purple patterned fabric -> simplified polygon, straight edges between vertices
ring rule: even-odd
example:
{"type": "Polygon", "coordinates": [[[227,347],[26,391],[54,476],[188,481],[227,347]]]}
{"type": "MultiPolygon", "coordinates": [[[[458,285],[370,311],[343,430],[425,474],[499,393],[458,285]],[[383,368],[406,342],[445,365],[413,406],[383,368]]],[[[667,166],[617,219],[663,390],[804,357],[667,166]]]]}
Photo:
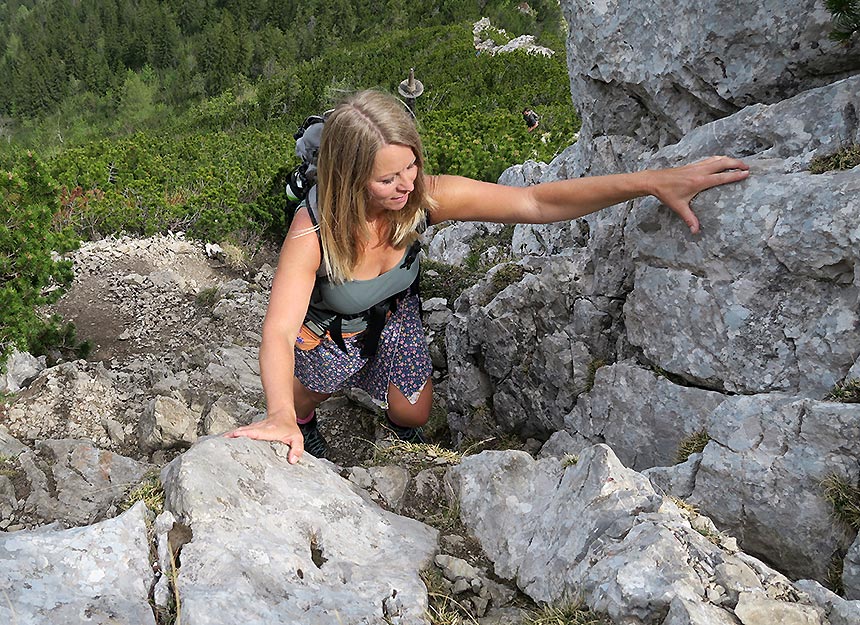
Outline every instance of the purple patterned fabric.
{"type": "Polygon", "coordinates": [[[419,313],[419,301],[417,296],[410,296],[400,302],[396,312],[389,317],[383,330],[376,355],[368,360],[360,356],[359,336],[345,338],[347,350],[345,354],[328,336],[316,347],[310,350],[295,349],[295,375],[306,388],[316,392],[329,394],[346,387],[358,387],[369,393],[375,402],[386,410],[388,406],[387,396],[389,384],[394,384],[411,403],[415,403],[432,371],[432,366],[419,313]]]}

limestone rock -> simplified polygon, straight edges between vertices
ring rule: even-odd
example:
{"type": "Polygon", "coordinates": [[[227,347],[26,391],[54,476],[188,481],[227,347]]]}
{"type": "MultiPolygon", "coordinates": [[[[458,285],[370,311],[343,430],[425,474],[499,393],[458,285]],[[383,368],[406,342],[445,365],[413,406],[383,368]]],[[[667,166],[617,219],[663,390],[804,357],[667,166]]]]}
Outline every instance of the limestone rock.
{"type": "Polygon", "coordinates": [[[367,468],[359,467],[354,467],[348,470],[348,479],[359,487],[368,491],[374,500],[385,505],[388,510],[399,511],[404,499],[410,479],[408,471],[403,467],[392,465],[388,466],[375,466],[367,468]]]}
{"type": "Polygon", "coordinates": [[[501,234],[505,227],[503,224],[484,222],[456,222],[437,230],[431,239],[426,249],[427,257],[434,261],[457,266],[464,266],[469,259],[480,260],[480,254],[493,244],[501,246],[503,250],[496,262],[508,256],[510,243],[502,238],[501,234]]]}
{"type": "Polygon", "coordinates": [[[44,623],[67,623],[71,625],[108,625],[119,622],[146,625],[156,625],[148,600],[152,576],[149,564],[149,544],[147,534],[147,509],[141,502],[120,516],[94,525],[60,531],[50,525],[36,530],[0,534],[0,593],[4,598],[0,603],[0,622],[18,625],[40,625],[44,623]]]}
{"type": "Polygon", "coordinates": [[[843,563],[843,575],[842,579],[845,592],[845,597],[852,600],[860,600],[860,535],[855,540],[845,556],[843,563]]]}
{"type": "Polygon", "coordinates": [[[533,460],[523,452],[486,452],[465,458],[460,465],[449,470],[448,477],[460,498],[462,520],[477,537],[487,555],[494,561],[496,575],[516,579],[517,585],[534,600],[553,603],[569,596],[581,596],[592,609],[607,614],[617,623],[663,623],[706,625],[728,625],[762,613],[804,620],[770,622],[824,623],[825,607],[793,587],[789,580],[753,557],[723,548],[714,538],[713,524],[691,523],[679,508],[657,496],[643,476],[622,466],[609,448],[600,444],[584,450],[575,465],[564,467],[555,459],[533,460]]]}
{"type": "Polygon", "coordinates": [[[630,135],[656,147],[673,143],[697,126],[726,116],[756,102],[773,103],[859,70],[860,52],[856,46],[843,47],[827,38],[832,27],[832,16],[818,0],[761,3],[745,0],[734,5],[731,13],[716,4],[702,1],[681,5],[663,0],[651,4],[645,16],[636,5],[610,0],[595,3],[582,0],[566,0],[561,4],[570,27],[568,38],[568,62],[574,103],[584,122],[583,136],[630,135]]]}
{"type": "Polygon", "coordinates": [[[574,408],[564,419],[565,429],[573,435],[578,435],[593,443],[604,442],[611,446],[623,464],[637,470],[674,464],[681,442],[704,429],[711,413],[726,399],[721,393],[680,386],[662,376],[637,366],[632,360],[598,368],[594,375],[594,386],[588,394],[581,397],[574,408]]]}
{"type": "Polygon", "coordinates": [[[535,259],[523,265],[523,278],[499,291],[493,285],[493,272],[485,280],[462,294],[446,334],[449,380],[449,424],[459,434],[470,437],[493,435],[498,431],[514,432],[524,437],[537,435],[544,438],[561,427],[563,417],[573,405],[576,396],[586,388],[591,364],[610,348],[610,315],[596,313],[593,301],[579,295],[580,264],[571,259],[535,259]]]}
{"type": "MultiPolygon", "coordinates": [[[[662,622],[725,625],[737,622],[733,613],[736,601],[746,610],[752,604],[747,597],[755,591],[767,600],[769,613],[795,617],[824,615],[824,609],[793,588],[789,580],[748,555],[728,551],[703,536],[677,508],[656,494],[643,476],[622,466],[608,447],[599,444],[583,451],[576,465],[564,467],[555,459],[534,460],[522,452],[486,452],[465,458],[460,465],[449,470],[448,477],[460,498],[462,520],[476,536],[501,577],[516,579],[517,585],[535,601],[554,602],[569,596],[581,596],[591,609],[608,614],[613,622],[636,623],[662,622]]],[[[742,613],[752,615],[758,607],[742,613]]]]}
{"type": "Polygon", "coordinates": [[[741,594],[735,612],[743,625],[770,625],[776,623],[783,625],[824,625],[823,612],[820,608],[788,603],[768,598],[764,593],[746,592],[741,594]]]}
{"type": "Polygon", "coordinates": [[[524,163],[510,167],[503,171],[497,182],[502,185],[520,187],[526,187],[539,183],[544,170],[547,166],[546,163],[527,160],[524,163]]]}
{"type": "Polygon", "coordinates": [[[654,199],[639,200],[626,225],[625,237],[635,264],[634,288],[624,308],[628,337],[654,364],[699,386],[744,393],[787,391],[820,397],[847,374],[860,350],[860,281],[858,277],[860,241],[860,176],[856,169],[817,175],[795,169],[806,165],[813,155],[834,149],[847,137],[857,137],[857,123],[842,113],[845,108],[860,105],[856,100],[860,82],[859,76],[773,106],[746,112],[701,128],[650,161],[652,167],[676,161],[677,156],[702,154],[719,144],[719,137],[735,136],[737,147],[758,145],[755,158],[748,158],[753,174],[744,182],[702,192],[693,202],[702,226],[702,236],[685,235],[683,225],[654,199]],[[829,112],[828,124],[815,118],[813,102],[820,102],[829,112]]]}
{"type": "Polygon", "coordinates": [[[107,417],[121,418],[121,403],[118,392],[111,375],[103,365],[76,361],[55,366],[46,371],[25,390],[16,397],[9,410],[5,424],[12,435],[21,439],[54,439],[75,438],[90,439],[98,446],[107,448],[113,446],[102,421],[107,417]]]}
{"type": "Polygon", "coordinates": [[[800,578],[824,580],[834,552],[847,549],[853,539],[833,518],[831,505],[823,498],[822,483],[832,473],[852,483],[857,482],[860,453],[860,406],[808,400],[770,394],[729,398],[709,416],[707,430],[713,442],[704,449],[690,502],[712,518],[719,528],[739,537],[743,550],[774,562],[784,573],[800,578]]]}
{"type": "Polygon", "coordinates": [[[173,397],[158,396],[151,401],[141,416],[140,431],[140,438],[141,446],[147,450],[166,449],[180,446],[189,447],[197,438],[197,428],[200,415],[194,412],[182,401],[173,397]]]}
{"type": "Polygon", "coordinates": [[[0,393],[5,394],[16,393],[33,381],[45,367],[45,357],[37,358],[26,352],[20,352],[14,351],[6,360],[5,365],[6,369],[5,373],[0,370],[0,393]]]}
{"type": "Polygon", "coordinates": [[[666,618],[661,625],[736,625],[737,621],[727,610],[705,603],[687,600],[676,596],[671,602],[666,618]]]}
{"type": "Polygon", "coordinates": [[[824,608],[830,625],[853,625],[860,622],[860,600],[847,600],[839,596],[812,580],[800,580],[794,584],[800,590],[808,595],[814,603],[824,608]]]}
{"type": "Polygon", "coordinates": [[[114,504],[150,470],[151,466],[106,450],[95,448],[86,440],[48,440],[38,442],[34,452],[25,452],[17,458],[29,484],[29,495],[26,500],[24,510],[31,520],[35,519],[42,523],[57,521],[70,525],[87,525],[101,520],[115,512],[114,504]]]}
{"type": "Polygon", "coordinates": [[[690,497],[695,487],[695,480],[701,461],[701,453],[690,454],[685,462],[669,467],[653,467],[641,471],[649,480],[657,492],[684,500],[690,497]]]}
{"type": "Polygon", "coordinates": [[[191,529],[194,538],[182,548],[178,582],[184,621],[191,625],[241,622],[245,623],[300,622],[310,625],[337,622],[347,625],[388,620],[402,625],[425,622],[426,591],[417,571],[430,563],[436,549],[436,531],[422,524],[384,511],[360,497],[346,481],[327,468],[326,464],[307,455],[296,465],[287,464],[287,446],[244,439],[212,438],[200,441],[161,472],[166,494],[166,508],[191,529]]]}

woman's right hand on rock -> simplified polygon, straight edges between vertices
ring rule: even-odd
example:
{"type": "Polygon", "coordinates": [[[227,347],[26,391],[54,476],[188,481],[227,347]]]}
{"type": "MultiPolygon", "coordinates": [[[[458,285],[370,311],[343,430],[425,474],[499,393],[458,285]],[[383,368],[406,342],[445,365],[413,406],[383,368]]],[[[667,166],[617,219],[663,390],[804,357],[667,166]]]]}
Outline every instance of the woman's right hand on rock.
{"type": "Polygon", "coordinates": [[[283,442],[290,447],[288,458],[290,464],[297,463],[304,451],[303,436],[295,420],[279,419],[270,416],[264,419],[236,429],[223,435],[229,438],[245,437],[258,440],[283,442]]]}

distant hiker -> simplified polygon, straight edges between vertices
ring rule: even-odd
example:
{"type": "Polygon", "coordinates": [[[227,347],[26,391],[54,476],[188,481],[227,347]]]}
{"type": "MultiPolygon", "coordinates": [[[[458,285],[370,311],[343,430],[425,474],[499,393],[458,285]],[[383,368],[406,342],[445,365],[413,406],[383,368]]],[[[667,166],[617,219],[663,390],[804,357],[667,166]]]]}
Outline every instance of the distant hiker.
{"type": "Polygon", "coordinates": [[[413,116],[397,99],[376,91],[363,91],[340,104],[324,121],[318,154],[316,182],[293,219],[282,248],[262,332],[260,367],[268,414],[263,420],[235,429],[226,436],[278,441],[290,445],[289,463],[297,462],[305,450],[318,457],[328,452],[313,414],[318,404],[344,387],[361,387],[386,411],[390,427],[402,440],[421,441],[419,429],[428,420],[432,403],[431,361],[423,331],[417,289],[419,235],[426,226],[450,220],[507,223],[546,223],[570,220],[650,193],[676,213],[695,234],[700,226],[688,203],[702,190],[748,177],[748,165],[723,155],[676,168],[557,181],[525,187],[504,186],[453,175],[430,175],[425,172],[424,154],[413,116]]]}
{"type": "Polygon", "coordinates": [[[534,111],[529,108],[525,108],[522,113],[524,119],[528,128],[528,131],[531,132],[538,127],[539,123],[539,117],[534,111]]]}

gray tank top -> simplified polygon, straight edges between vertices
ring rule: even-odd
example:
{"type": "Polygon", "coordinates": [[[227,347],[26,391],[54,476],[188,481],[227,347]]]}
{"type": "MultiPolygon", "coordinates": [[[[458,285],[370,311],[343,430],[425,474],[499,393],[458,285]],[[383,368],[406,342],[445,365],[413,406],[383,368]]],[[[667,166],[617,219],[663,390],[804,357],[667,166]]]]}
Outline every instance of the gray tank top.
{"type": "MultiPolygon", "coordinates": [[[[305,323],[317,334],[323,335],[336,315],[345,316],[342,320],[342,329],[344,333],[360,332],[367,328],[367,320],[359,315],[377,304],[409,288],[419,274],[419,262],[416,258],[409,264],[410,248],[406,248],[400,262],[393,268],[374,278],[363,280],[354,280],[338,284],[330,282],[323,267],[318,271],[305,319],[305,323]]],[[[311,191],[306,205],[310,216],[314,224],[319,224],[315,208],[315,186],[311,191]]]]}

